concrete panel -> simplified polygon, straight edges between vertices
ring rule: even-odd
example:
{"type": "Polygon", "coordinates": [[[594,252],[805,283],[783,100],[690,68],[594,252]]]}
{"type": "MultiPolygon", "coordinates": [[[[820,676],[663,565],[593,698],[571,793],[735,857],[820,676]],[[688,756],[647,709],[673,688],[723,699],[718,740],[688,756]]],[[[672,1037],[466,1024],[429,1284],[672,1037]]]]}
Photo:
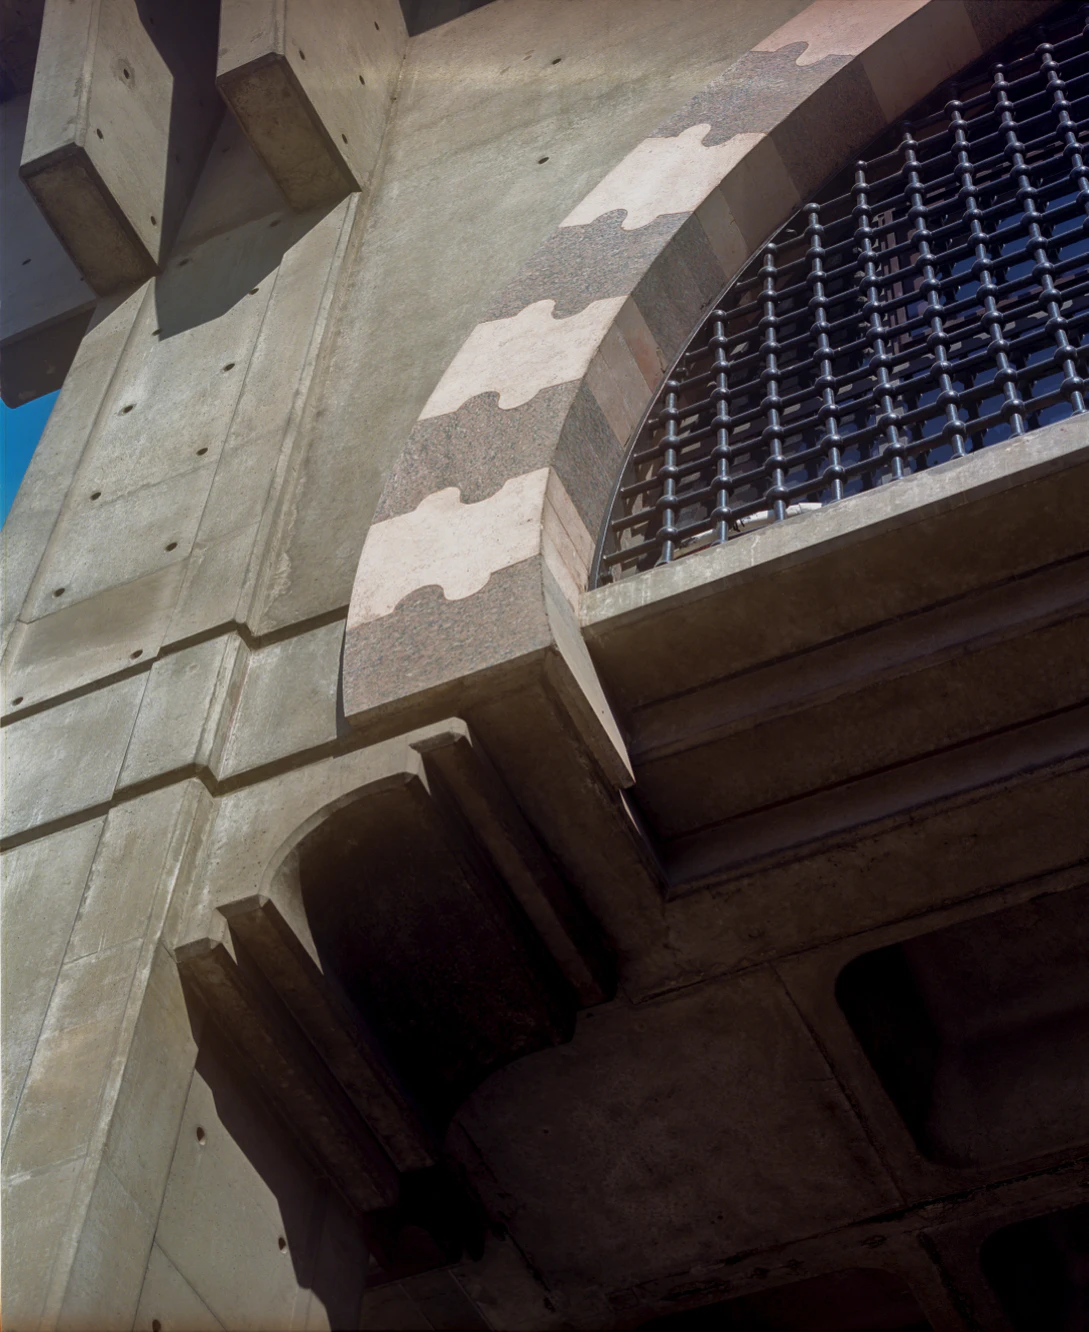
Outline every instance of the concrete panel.
{"type": "Polygon", "coordinates": [[[7,405],[14,406],[61,387],[96,298],[43,218],[18,174],[29,101],[28,94],[0,103],[0,232],[5,238],[0,251],[0,390],[7,405]]]}
{"type": "Polygon", "coordinates": [[[107,393],[143,299],[143,289],[122,300],[101,302],[80,348],[14,500],[11,511],[0,532],[0,545],[5,575],[3,582],[3,636],[6,643],[53,531],[91,429],[107,393]]]}
{"type": "Polygon", "coordinates": [[[247,652],[237,635],[228,633],[161,658],[153,667],[119,779],[121,788],[143,782],[170,771],[210,765],[222,715],[237,695],[237,663],[247,652]]]}
{"type": "Polygon", "coordinates": [[[240,397],[278,262],[290,237],[257,220],[173,260],[167,272],[148,292],[75,474],[61,521],[57,524],[23,615],[27,620],[50,614],[77,600],[184,560],[192,546],[223,444],[240,397]]]}
{"type": "MultiPolygon", "coordinates": [[[[185,570],[183,565],[176,562],[133,581],[106,588],[59,610],[28,622],[17,621],[4,662],[4,711],[17,712],[66,694],[88,684],[133,667],[134,661],[152,661],[162,644],[185,570]]],[[[64,588],[65,597],[77,589],[64,588]]]]}
{"type": "Polygon", "coordinates": [[[548,1282],[574,1278],[608,1287],[684,1270],[715,1258],[819,1231],[857,1215],[897,1205],[899,1197],[825,1062],[776,979],[762,970],[636,1007],[619,1002],[584,1013],[572,1044],[531,1056],[492,1076],[463,1106],[457,1119],[487,1162],[494,1184],[478,1170],[473,1177],[548,1282]],[[655,1242],[633,1249],[629,1242],[632,1224],[655,1242]],[[559,1207],[567,1223],[554,1226],[559,1207]]]}
{"type": "Polygon", "coordinates": [[[133,1326],[140,1332],[151,1332],[154,1323],[165,1332],[222,1332],[223,1326],[166,1256],[158,1245],[153,1244],[133,1326]]]}
{"type": "Polygon", "coordinates": [[[393,0],[224,0],[221,9],[217,86],[291,207],[300,210],[335,201],[351,190],[365,188],[376,165],[407,40],[401,7],[393,0]]]}
{"type": "Polygon", "coordinates": [[[105,1159],[118,1181],[146,1214],[157,1216],[168,1176],[197,1052],[196,1035],[174,960],[159,946],[155,951],[139,1021],[127,1054],[124,1074],[106,1140],[105,1159]]]}
{"type": "Polygon", "coordinates": [[[217,775],[221,780],[317,746],[335,742],[338,735],[338,685],[343,622],[335,621],[323,627],[248,653],[238,703],[230,718],[230,729],[216,765],[217,775]]]}
{"type": "Polygon", "coordinates": [[[82,1220],[79,1239],[59,1315],[53,1325],[61,1332],[86,1332],[91,1328],[109,1332],[131,1329],[154,1232],[156,1213],[144,1211],[125,1189],[105,1161],[99,1165],[87,1211],[82,1220]]]}
{"type": "Polygon", "coordinates": [[[286,246],[274,276],[264,316],[197,535],[198,549],[237,553],[223,588],[225,569],[214,557],[205,568],[195,569],[172,631],[175,637],[216,622],[214,609],[234,594],[229,614],[254,626],[261,620],[257,607],[291,574],[281,558],[263,559],[266,545],[293,511],[299,461],[297,439],[337,283],[353,239],[358,235],[356,196],[327,212],[288,222],[272,233],[286,246]]]}
{"type": "Polygon", "coordinates": [[[67,963],[61,969],[8,1140],[4,1167],[12,1174],[41,1169],[85,1154],[89,1150],[99,1115],[105,1081],[116,1052],[118,1038],[139,951],[138,941],[67,963]]]}
{"type": "Polygon", "coordinates": [[[107,801],[112,796],[148,677],[142,673],[15,722],[4,729],[2,740],[6,770],[13,778],[6,783],[2,832],[6,838],[107,801]]]}
{"type": "Polygon", "coordinates": [[[201,788],[195,783],[176,783],[135,800],[119,804],[110,811],[72,931],[65,959],[66,964],[144,937],[156,915],[162,915],[160,880],[173,880],[195,815],[194,796],[201,788]]]}
{"type": "Polygon", "coordinates": [[[100,818],[5,853],[0,864],[3,925],[2,1007],[3,1019],[3,1138],[7,1137],[65,951],[104,823],[100,818]]]}
{"type": "Polygon", "coordinates": [[[14,1330],[39,1328],[47,1303],[56,1252],[68,1223],[84,1163],[82,1159],[76,1159],[50,1169],[4,1179],[2,1248],[4,1269],[3,1316],[6,1326],[14,1330]]]}
{"type": "Polygon", "coordinates": [[[213,89],[215,37],[214,6],[204,2],[179,8],[168,0],[104,0],[94,5],[73,5],[61,0],[47,0],[20,170],[36,201],[91,288],[101,294],[151,276],[160,266],[175,234],[220,111],[213,89]]]}

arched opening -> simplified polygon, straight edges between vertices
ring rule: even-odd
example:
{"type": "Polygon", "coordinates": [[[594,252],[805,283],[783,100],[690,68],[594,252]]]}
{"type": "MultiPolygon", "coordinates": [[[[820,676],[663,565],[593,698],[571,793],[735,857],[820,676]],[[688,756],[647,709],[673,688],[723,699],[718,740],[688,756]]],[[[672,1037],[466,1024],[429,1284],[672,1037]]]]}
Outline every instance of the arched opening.
{"type": "Polygon", "coordinates": [[[1047,26],[1026,30],[931,94],[825,185],[753,258],[719,298],[662,383],[633,440],[600,542],[591,585],[605,583],[970,453],[1086,410],[1089,305],[1089,154],[1084,135],[1089,38],[1084,12],[1064,8],[1047,26]]]}

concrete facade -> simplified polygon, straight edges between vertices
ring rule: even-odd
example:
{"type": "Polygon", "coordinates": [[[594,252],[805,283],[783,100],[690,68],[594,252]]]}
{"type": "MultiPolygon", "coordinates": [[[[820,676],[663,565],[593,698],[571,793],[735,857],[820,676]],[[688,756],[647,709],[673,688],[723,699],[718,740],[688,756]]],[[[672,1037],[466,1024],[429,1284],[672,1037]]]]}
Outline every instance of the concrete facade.
{"type": "Polygon", "coordinates": [[[589,564],[628,442],[669,366],[729,278],[816,187],[933,88],[1052,6],[1034,0],[495,0],[490,4],[232,0],[208,7],[52,0],[15,6],[5,49],[5,197],[17,197],[4,263],[5,402],[64,386],[3,532],[4,1324],[11,1329],[456,1328],[749,1327],[1013,1332],[994,1256],[1086,1207],[1086,942],[1089,419],[1084,415],[608,587],[588,591],[589,564]],[[28,286],[23,250],[47,276],[28,286]]]}

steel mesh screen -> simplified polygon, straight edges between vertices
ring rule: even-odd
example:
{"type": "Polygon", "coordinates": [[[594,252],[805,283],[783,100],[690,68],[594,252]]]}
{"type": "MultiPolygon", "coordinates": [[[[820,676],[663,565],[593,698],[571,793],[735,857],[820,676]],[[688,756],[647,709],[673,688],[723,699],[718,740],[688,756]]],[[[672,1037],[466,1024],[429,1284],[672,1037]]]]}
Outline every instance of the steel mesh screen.
{"type": "Polygon", "coordinates": [[[604,583],[964,455],[1086,409],[1089,291],[1089,6],[1065,5],[1048,25],[1021,34],[927,99],[811,201],[760,251],[710,311],[661,389],[632,445],[598,549],[593,583],[604,583]]]}

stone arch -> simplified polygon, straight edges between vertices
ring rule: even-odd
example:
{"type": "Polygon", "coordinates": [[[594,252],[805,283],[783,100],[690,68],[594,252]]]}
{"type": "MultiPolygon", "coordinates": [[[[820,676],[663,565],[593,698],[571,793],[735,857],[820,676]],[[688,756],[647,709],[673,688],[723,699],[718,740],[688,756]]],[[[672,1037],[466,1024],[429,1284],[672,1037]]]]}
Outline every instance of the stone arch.
{"type": "Polygon", "coordinates": [[[890,0],[871,6],[851,0],[814,0],[638,145],[586,195],[490,306],[438,382],[386,484],[359,562],[346,631],[343,671],[344,708],[351,722],[376,736],[435,718],[492,690],[514,663],[545,654],[560,662],[592,746],[607,774],[620,786],[630,781],[624,746],[577,632],[577,606],[625,447],[657,387],[710,304],[756,248],[837,168],[932,89],[1049,6],[1031,1],[995,6],[980,0],[890,0]]]}

